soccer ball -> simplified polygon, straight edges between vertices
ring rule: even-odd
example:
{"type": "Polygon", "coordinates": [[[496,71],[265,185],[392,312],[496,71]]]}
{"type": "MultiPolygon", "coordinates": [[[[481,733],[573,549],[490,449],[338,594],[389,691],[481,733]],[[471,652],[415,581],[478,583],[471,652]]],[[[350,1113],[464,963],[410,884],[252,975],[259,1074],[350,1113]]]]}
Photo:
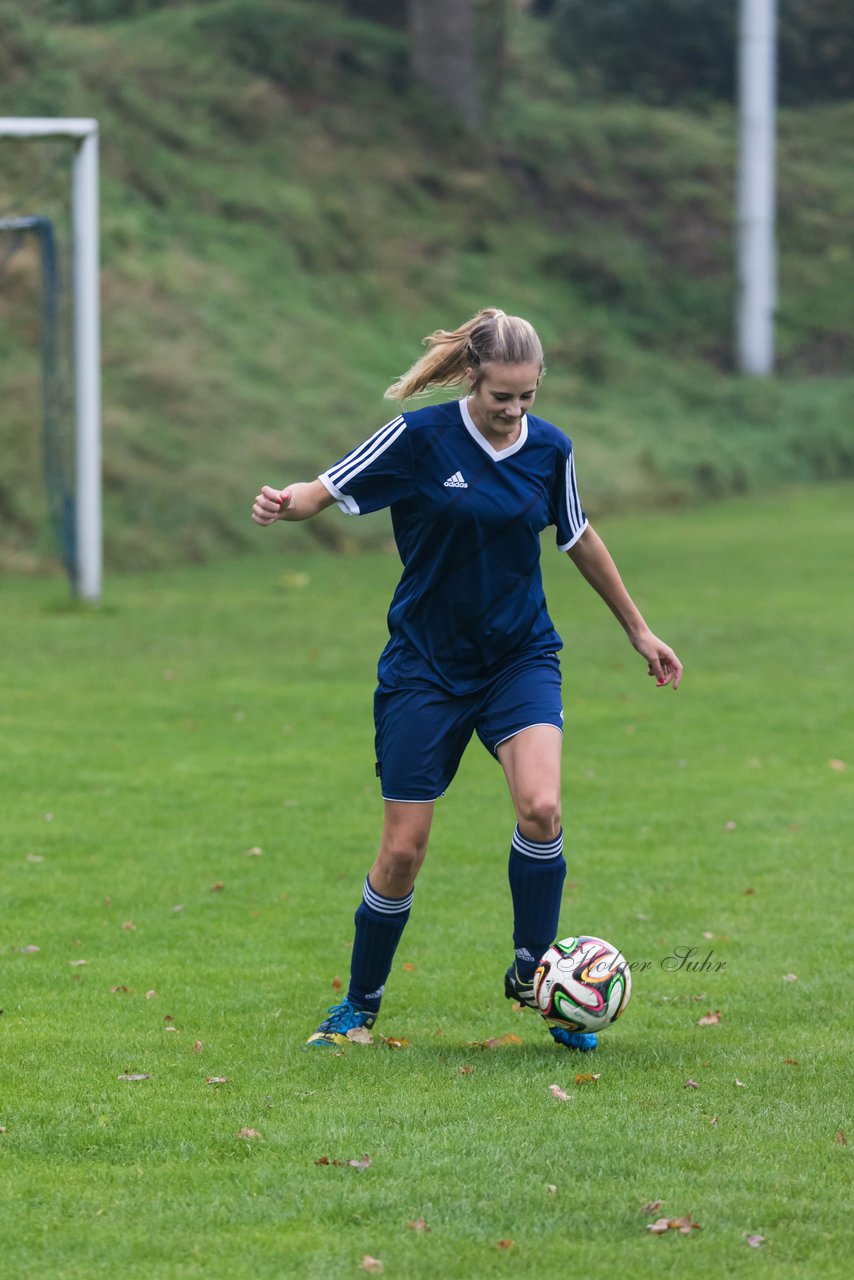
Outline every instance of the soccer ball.
{"type": "Polygon", "coordinates": [[[631,974],[627,962],[618,949],[602,939],[589,936],[578,936],[555,941],[542,958],[534,976],[534,994],[539,1010],[549,1023],[580,1033],[602,1031],[623,1014],[631,993],[631,974]]]}

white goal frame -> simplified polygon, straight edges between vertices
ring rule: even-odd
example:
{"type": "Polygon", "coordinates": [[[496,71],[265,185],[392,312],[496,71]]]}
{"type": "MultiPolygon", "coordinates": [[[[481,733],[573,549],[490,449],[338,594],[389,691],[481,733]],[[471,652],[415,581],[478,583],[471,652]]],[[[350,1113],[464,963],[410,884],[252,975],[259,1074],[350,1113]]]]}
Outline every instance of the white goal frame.
{"type": "Polygon", "coordinates": [[[103,553],[102,520],[99,262],[99,123],[94,119],[0,117],[0,137],[34,138],[68,138],[74,143],[71,191],[72,227],[72,309],[74,359],[75,449],[75,509],[76,539],[75,590],[82,599],[96,604],[101,598],[103,553]]]}

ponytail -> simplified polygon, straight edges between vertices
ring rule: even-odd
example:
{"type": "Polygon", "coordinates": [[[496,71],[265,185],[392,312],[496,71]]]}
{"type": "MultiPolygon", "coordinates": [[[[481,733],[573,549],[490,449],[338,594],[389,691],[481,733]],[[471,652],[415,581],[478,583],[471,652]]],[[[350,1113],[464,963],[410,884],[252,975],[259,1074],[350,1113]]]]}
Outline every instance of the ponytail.
{"type": "Polygon", "coordinates": [[[511,364],[537,363],[542,373],[544,359],[542,346],[535,331],[529,322],[519,317],[508,316],[498,308],[485,308],[455,331],[437,330],[422,341],[428,350],[408,371],[386,389],[383,398],[400,401],[436,388],[457,386],[464,381],[468,367],[478,371],[477,381],[483,376],[483,366],[491,362],[511,364]]]}

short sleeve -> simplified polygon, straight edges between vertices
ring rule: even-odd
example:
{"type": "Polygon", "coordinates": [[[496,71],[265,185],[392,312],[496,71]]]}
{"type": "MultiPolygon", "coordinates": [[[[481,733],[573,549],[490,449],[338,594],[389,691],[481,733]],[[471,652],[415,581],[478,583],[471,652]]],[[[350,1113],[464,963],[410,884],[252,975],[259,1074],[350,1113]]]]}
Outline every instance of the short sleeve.
{"type": "Polygon", "coordinates": [[[407,496],[411,489],[413,470],[411,444],[405,419],[402,415],[392,420],[323,473],[318,478],[345,513],[351,515],[366,514],[389,506],[407,496]]]}
{"type": "Polygon", "coordinates": [[[552,497],[552,520],[556,527],[556,541],[558,550],[564,552],[569,550],[577,541],[587,528],[588,522],[580,501],[575,471],[574,457],[571,442],[566,438],[566,448],[556,468],[552,497]]]}

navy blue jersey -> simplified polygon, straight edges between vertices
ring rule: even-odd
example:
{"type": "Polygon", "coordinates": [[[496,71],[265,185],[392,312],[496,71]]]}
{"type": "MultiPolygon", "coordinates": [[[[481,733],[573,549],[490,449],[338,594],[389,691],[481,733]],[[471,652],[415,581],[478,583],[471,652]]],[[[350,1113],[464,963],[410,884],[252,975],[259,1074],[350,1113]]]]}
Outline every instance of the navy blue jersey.
{"type": "Polygon", "coordinates": [[[540,532],[554,524],[558,549],[568,550],[588,525],[578,497],[570,439],[555,426],[528,413],[522,420],[518,441],[503,450],[495,450],[475,426],[464,399],[400,414],[319,477],[343,511],[353,515],[390,507],[395,539],[404,568],[388,613],[390,639],[379,662],[380,683],[392,689],[426,681],[460,693],[482,688],[503,666],[536,653],[553,653],[562,646],[546,607],[540,568],[540,532]]]}

